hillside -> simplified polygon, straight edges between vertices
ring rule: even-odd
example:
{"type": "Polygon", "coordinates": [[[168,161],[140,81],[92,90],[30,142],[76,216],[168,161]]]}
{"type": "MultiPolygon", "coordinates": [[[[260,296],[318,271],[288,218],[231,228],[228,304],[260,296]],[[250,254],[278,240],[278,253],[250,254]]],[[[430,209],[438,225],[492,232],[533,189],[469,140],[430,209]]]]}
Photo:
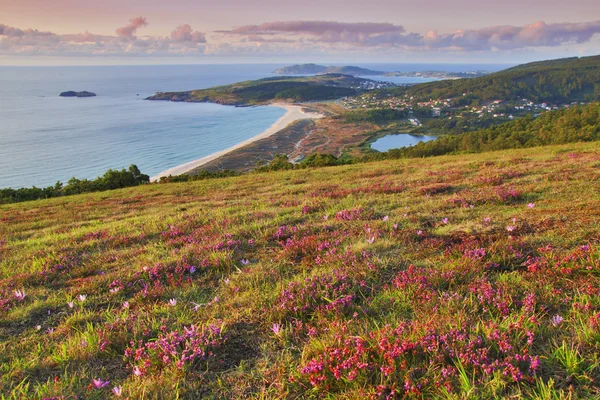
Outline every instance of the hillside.
{"type": "Polygon", "coordinates": [[[600,377],[600,248],[600,145],[596,142],[477,154],[379,162],[318,169],[257,174],[199,182],[143,186],[121,190],[0,206],[0,386],[6,398],[71,398],[102,399],[121,393],[122,398],[527,398],[598,398],[600,377]]]}
{"type": "Polygon", "coordinates": [[[467,79],[448,80],[416,85],[409,87],[390,89],[386,94],[414,96],[418,100],[457,98],[465,96],[468,101],[514,100],[525,98],[537,102],[547,102],[557,104],[578,101],[600,101],[600,55],[591,57],[572,58],[529,63],[477,78],[467,79]]]}
{"type": "Polygon", "coordinates": [[[263,104],[275,101],[306,101],[331,100],[360,93],[364,90],[379,87],[383,87],[387,85],[373,81],[340,74],[328,74],[308,77],[279,77],[248,81],[206,89],[181,92],[160,92],[148,98],[148,100],[161,100],[191,102],[210,102],[228,105],[246,105],[263,104]]]}
{"type": "Polygon", "coordinates": [[[326,66],[314,64],[300,64],[284,67],[278,69],[272,72],[279,75],[301,75],[324,74],[343,74],[355,76],[380,76],[385,74],[384,72],[372,70],[354,66],[326,66]]]}

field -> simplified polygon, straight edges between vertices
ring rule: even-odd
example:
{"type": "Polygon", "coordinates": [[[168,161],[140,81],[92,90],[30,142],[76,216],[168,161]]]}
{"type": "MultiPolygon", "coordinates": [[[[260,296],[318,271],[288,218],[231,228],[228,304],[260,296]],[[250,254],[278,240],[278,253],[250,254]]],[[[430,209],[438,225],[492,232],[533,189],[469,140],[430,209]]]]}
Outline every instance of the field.
{"type": "Polygon", "coordinates": [[[397,160],[324,168],[248,175],[190,183],[154,185],[10,205],[0,206],[0,388],[3,398],[103,399],[108,398],[371,398],[378,399],[417,398],[469,399],[510,397],[540,399],[599,398],[600,392],[600,143],[586,143],[456,156],[397,160]]]}

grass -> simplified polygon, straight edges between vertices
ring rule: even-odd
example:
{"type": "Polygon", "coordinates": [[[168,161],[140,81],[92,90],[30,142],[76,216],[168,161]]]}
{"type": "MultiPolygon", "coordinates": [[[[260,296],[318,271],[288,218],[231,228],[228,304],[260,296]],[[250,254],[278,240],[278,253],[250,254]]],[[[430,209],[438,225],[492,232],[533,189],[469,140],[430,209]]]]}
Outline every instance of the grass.
{"type": "Polygon", "coordinates": [[[0,392],[3,398],[292,398],[503,398],[560,399],[599,397],[600,303],[600,144],[588,143],[468,155],[379,162],[318,169],[259,174],[182,184],[152,185],[115,191],[0,206],[0,392]]]}

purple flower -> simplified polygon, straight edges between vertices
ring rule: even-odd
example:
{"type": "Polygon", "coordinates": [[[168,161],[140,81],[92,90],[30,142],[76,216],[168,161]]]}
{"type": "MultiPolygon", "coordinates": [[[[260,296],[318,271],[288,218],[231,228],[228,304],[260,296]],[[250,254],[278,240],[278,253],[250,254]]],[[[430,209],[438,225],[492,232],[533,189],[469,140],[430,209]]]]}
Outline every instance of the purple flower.
{"type": "Polygon", "coordinates": [[[449,223],[449,219],[447,218],[443,218],[442,221],[443,224],[447,224],[449,223]]]}
{"type": "Polygon", "coordinates": [[[17,290],[13,293],[15,294],[15,298],[19,301],[23,301],[25,299],[26,295],[24,291],[22,290],[17,290]]]}
{"type": "Polygon", "coordinates": [[[120,386],[115,386],[114,388],[113,386],[112,392],[115,396],[120,397],[122,394],[122,387],[120,386]]]}
{"type": "Polygon", "coordinates": [[[422,236],[423,235],[423,231],[422,230],[418,230],[417,233],[418,236],[422,236]]]}
{"type": "Polygon", "coordinates": [[[173,306],[173,307],[177,305],[177,300],[173,298],[169,300],[169,305],[173,306]]]}
{"type": "Polygon", "coordinates": [[[535,207],[535,203],[530,203],[526,206],[531,209],[535,207]]]}
{"type": "Polygon", "coordinates": [[[246,259],[242,259],[241,262],[242,265],[247,265],[251,262],[250,261],[246,259]]]}
{"type": "Polygon", "coordinates": [[[277,323],[274,323],[271,328],[271,329],[275,334],[275,335],[279,336],[281,333],[282,329],[281,324],[277,323]]]}
{"type": "Polygon", "coordinates": [[[563,317],[559,315],[554,315],[556,316],[553,316],[551,321],[554,326],[557,326],[564,321],[564,319],[563,317]]]}
{"type": "Polygon", "coordinates": [[[509,232],[513,232],[516,228],[515,226],[511,225],[510,225],[506,227],[506,230],[509,232]]]}
{"type": "Polygon", "coordinates": [[[105,387],[111,382],[109,381],[103,381],[100,379],[93,379],[92,383],[96,389],[100,389],[105,387]]]}
{"type": "Polygon", "coordinates": [[[375,237],[370,237],[372,238],[368,238],[366,241],[370,244],[373,244],[375,240],[375,237]]]}
{"type": "Polygon", "coordinates": [[[196,271],[196,267],[194,266],[190,266],[189,271],[190,274],[194,274],[196,271]]]}

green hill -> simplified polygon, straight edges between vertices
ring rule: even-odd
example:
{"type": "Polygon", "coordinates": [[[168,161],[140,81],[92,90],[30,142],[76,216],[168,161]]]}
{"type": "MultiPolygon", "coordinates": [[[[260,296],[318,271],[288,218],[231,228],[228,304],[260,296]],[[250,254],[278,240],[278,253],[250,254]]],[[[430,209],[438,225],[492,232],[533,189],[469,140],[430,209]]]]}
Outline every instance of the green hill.
{"type": "Polygon", "coordinates": [[[511,68],[481,77],[469,79],[448,80],[416,85],[410,87],[391,89],[385,93],[413,96],[419,100],[455,98],[466,103],[477,100],[481,101],[502,100],[508,101],[520,98],[526,98],[535,102],[566,103],[577,101],[600,101],[600,56],[571,58],[530,63],[511,68]]]}
{"type": "Polygon", "coordinates": [[[0,386],[4,398],[110,398],[113,390],[124,398],[458,398],[593,398],[598,397],[600,336],[600,247],[599,144],[595,142],[422,159],[393,160],[335,167],[256,174],[199,182],[142,186],[126,189],[0,206],[0,386]]]}
{"type": "Polygon", "coordinates": [[[206,89],[181,92],[161,92],[148,98],[148,100],[162,100],[192,102],[211,102],[230,105],[245,105],[262,104],[274,101],[304,101],[331,100],[357,94],[372,85],[381,85],[374,81],[341,74],[326,74],[317,76],[303,77],[276,77],[238,83],[206,89]]]}

